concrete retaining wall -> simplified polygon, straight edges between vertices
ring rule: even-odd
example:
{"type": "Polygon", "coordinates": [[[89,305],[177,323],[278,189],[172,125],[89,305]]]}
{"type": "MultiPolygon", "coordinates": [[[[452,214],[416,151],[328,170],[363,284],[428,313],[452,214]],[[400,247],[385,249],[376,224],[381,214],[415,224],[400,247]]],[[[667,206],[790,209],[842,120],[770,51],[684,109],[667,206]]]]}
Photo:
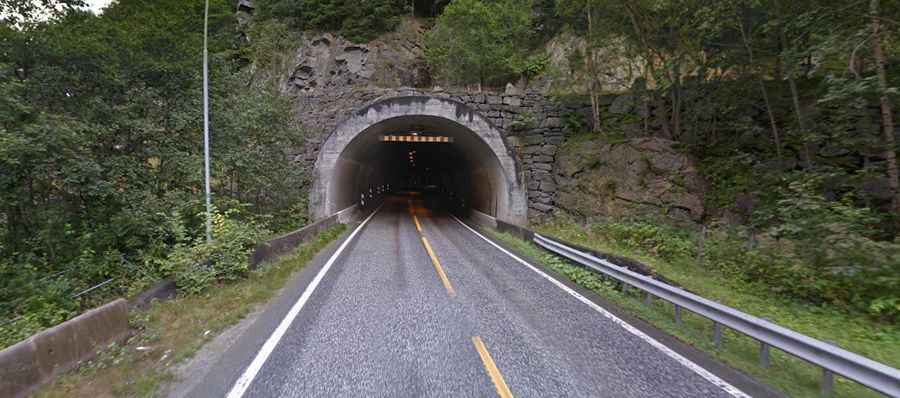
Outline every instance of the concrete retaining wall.
{"type": "MultiPolygon", "coordinates": [[[[129,331],[128,320],[129,307],[140,308],[155,299],[164,300],[175,296],[175,281],[165,279],[132,299],[131,304],[124,299],[119,299],[97,308],[88,311],[72,319],[33,335],[27,339],[0,351],[0,398],[17,398],[27,396],[42,384],[51,380],[59,374],[77,366],[82,362],[91,359],[103,348],[126,337],[129,331]]],[[[306,226],[298,230],[258,245],[249,259],[251,269],[262,263],[287,253],[338,223],[350,223],[369,213],[372,209],[362,209],[354,205],[336,214],[306,226]]]]}
{"type": "Polygon", "coordinates": [[[307,242],[322,232],[338,224],[347,224],[358,221],[362,215],[369,213],[371,209],[365,208],[361,208],[357,205],[353,205],[327,217],[289,233],[262,243],[258,244],[252,253],[249,259],[249,265],[250,269],[256,269],[260,264],[291,252],[301,244],[307,242]]]}
{"type": "Polygon", "coordinates": [[[175,297],[177,291],[176,282],[172,279],[165,279],[160,281],[136,296],[130,299],[128,304],[131,309],[140,309],[150,304],[153,300],[164,301],[175,297]]]}
{"type": "Polygon", "coordinates": [[[325,218],[308,225],[295,231],[265,242],[258,244],[252,253],[249,260],[249,265],[250,269],[254,269],[264,262],[269,261],[286,254],[294,250],[301,244],[308,241],[324,231],[337,224],[339,219],[337,214],[325,218]]]}
{"type": "Polygon", "coordinates": [[[501,232],[508,233],[527,241],[532,241],[534,234],[534,232],[524,227],[517,225],[508,223],[498,220],[496,224],[497,224],[496,229],[501,232]]]}
{"type": "Polygon", "coordinates": [[[480,226],[496,229],[498,225],[499,220],[496,218],[484,213],[478,211],[470,208],[468,219],[480,226]]]}
{"type": "Polygon", "coordinates": [[[86,312],[68,321],[38,333],[17,344],[0,351],[0,397],[24,397],[43,383],[52,379],[55,375],[75,367],[80,363],[93,357],[100,348],[125,337],[128,332],[128,306],[126,300],[120,299],[86,312]]]}
{"type": "Polygon", "coordinates": [[[361,215],[368,212],[364,209],[357,205],[353,205],[340,211],[334,215],[339,223],[348,224],[357,221],[362,218],[361,215]]]}

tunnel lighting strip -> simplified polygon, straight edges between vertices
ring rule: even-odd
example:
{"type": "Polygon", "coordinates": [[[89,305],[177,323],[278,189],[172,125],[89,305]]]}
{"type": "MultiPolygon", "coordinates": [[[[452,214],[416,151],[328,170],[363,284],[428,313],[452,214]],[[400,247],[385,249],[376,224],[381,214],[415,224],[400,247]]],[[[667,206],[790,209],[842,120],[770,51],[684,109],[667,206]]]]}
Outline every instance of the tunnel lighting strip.
{"type": "Polygon", "coordinates": [[[450,143],[454,142],[453,137],[443,136],[427,136],[405,135],[385,135],[381,137],[381,141],[386,142],[425,142],[446,143],[450,143]]]}

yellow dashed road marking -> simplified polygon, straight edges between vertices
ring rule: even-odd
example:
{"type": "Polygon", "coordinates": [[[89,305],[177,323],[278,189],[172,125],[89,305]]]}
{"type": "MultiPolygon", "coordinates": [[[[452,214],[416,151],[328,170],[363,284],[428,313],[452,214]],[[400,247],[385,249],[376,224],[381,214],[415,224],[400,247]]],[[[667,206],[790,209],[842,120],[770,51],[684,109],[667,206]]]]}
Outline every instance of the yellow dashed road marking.
{"type": "Polygon", "coordinates": [[[421,225],[416,215],[415,207],[413,205],[412,200],[408,200],[409,207],[409,211],[418,232],[420,234],[421,240],[433,264],[440,279],[451,297],[454,297],[456,293],[437,257],[424,235],[421,225]]]}
{"type": "Polygon", "coordinates": [[[513,396],[502,375],[493,360],[485,345],[479,336],[473,336],[472,341],[482,361],[484,366],[497,390],[498,396],[502,398],[512,398],[513,396]]]}
{"type": "Polygon", "coordinates": [[[421,226],[417,217],[413,212],[412,216],[413,220],[414,220],[417,231],[421,234],[422,234],[422,231],[421,226]]]}
{"type": "Polygon", "coordinates": [[[439,261],[427,240],[423,235],[421,239],[424,246],[435,268],[438,275],[446,289],[451,297],[454,297],[456,293],[439,261]]]}

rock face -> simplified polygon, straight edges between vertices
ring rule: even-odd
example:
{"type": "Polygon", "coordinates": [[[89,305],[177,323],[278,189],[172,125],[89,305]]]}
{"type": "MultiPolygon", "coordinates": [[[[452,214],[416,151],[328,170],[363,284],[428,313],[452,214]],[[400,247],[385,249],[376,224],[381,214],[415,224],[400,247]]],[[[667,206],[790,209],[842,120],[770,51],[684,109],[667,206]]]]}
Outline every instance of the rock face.
{"type": "MultiPolygon", "coordinates": [[[[670,141],[633,138],[625,144],[567,139],[567,123],[574,119],[582,119],[591,112],[587,104],[563,103],[542,92],[513,86],[504,92],[474,92],[461,89],[432,87],[423,62],[420,27],[410,24],[367,44],[352,43],[336,35],[324,34],[305,36],[300,44],[285,90],[294,100],[296,118],[307,132],[305,146],[296,149],[295,160],[301,167],[312,169],[323,144],[331,132],[354,112],[380,99],[401,96],[427,96],[451,99],[462,103],[485,118],[502,133],[508,148],[514,156],[527,190],[529,219],[537,221],[559,209],[588,217],[667,212],[686,219],[698,220],[703,216],[702,183],[691,160],[674,150],[670,141]]],[[[636,106],[631,96],[604,96],[602,102],[604,115],[632,111],[636,106]]],[[[624,134],[629,137],[652,134],[639,126],[624,134]]]]}
{"type": "Polygon", "coordinates": [[[556,164],[557,206],[570,213],[578,215],[587,220],[611,217],[657,215],[665,215],[686,221],[700,222],[705,212],[704,200],[707,184],[699,174],[694,160],[674,148],[675,142],[659,138],[650,137],[611,142],[598,139],[570,139],[559,153],[556,164]]]}
{"type": "MultiPolygon", "coordinates": [[[[544,51],[548,58],[548,72],[539,76],[534,80],[530,82],[531,86],[544,92],[578,93],[584,95],[588,94],[590,77],[572,63],[573,54],[583,59],[588,44],[583,39],[570,33],[563,32],[552,39],[544,46],[544,51]]],[[[609,42],[602,48],[594,48],[594,55],[597,81],[605,92],[623,92],[629,89],[636,78],[643,75],[643,63],[640,59],[619,57],[615,55],[621,51],[612,51],[618,47],[624,47],[623,42],[609,42]]]]}
{"type": "Polygon", "coordinates": [[[529,217],[536,219],[556,210],[556,183],[552,171],[559,145],[564,141],[565,130],[563,121],[566,115],[585,112],[584,105],[561,105],[545,94],[513,87],[505,92],[474,92],[453,88],[443,89],[431,86],[421,47],[422,28],[407,22],[406,26],[366,44],[352,43],[334,34],[306,35],[299,46],[285,90],[294,100],[296,118],[307,132],[307,138],[303,148],[296,148],[295,161],[304,168],[311,169],[328,135],[354,112],[380,99],[401,96],[427,96],[451,99],[462,103],[481,115],[502,132],[509,149],[513,152],[528,191],[529,217]]]}
{"type": "Polygon", "coordinates": [[[311,35],[306,35],[302,38],[296,56],[297,62],[289,81],[289,90],[293,90],[313,96],[319,93],[345,89],[353,86],[402,87],[415,87],[430,84],[423,56],[423,50],[420,43],[423,32],[420,26],[408,21],[396,32],[388,34],[367,44],[352,43],[339,36],[328,33],[311,35]]]}

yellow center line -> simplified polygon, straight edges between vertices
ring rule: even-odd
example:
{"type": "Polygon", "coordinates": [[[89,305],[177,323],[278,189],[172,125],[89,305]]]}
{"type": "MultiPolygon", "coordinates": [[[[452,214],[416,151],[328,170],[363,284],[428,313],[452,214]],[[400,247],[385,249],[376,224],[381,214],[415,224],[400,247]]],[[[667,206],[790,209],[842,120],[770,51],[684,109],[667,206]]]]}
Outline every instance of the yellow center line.
{"type": "Polygon", "coordinates": [[[441,265],[439,261],[427,240],[423,235],[421,239],[424,246],[428,254],[429,255],[438,275],[446,289],[451,297],[454,297],[456,293],[441,265]]]}
{"type": "Polygon", "coordinates": [[[415,207],[413,205],[411,200],[408,201],[409,210],[410,214],[414,221],[417,231],[421,234],[422,234],[422,230],[421,225],[416,215],[415,207]]]}
{"type": "Polygon", "coordinates": [[[502,398],[512,398],[513,396],[502,375],[493,360],[485,345],[479,336],[473,336],[472,341],[482,361],[484,366],[496,388],[498,395],[502,398]]]}
{"type": "Polygon", "coordinates": [[[455,297],[455,290],[452,285],[443,268],[428,241],[425,237],[420,223],[416,215],[416,210],[414,205],[413,207],[412,199],[408,201],[410,215],[414,221],[417,230],[421,238],[421,240],[435,268],[437,273],[448,293],[451,297],[455,297]]]}
{"type": "Polygon", "coordinates": [[[422,229],[419,221],[416,215],[413,212],[412,216],[413,220],[414,220],[417,231],[421,234],[422,233],[422,229]]]}

